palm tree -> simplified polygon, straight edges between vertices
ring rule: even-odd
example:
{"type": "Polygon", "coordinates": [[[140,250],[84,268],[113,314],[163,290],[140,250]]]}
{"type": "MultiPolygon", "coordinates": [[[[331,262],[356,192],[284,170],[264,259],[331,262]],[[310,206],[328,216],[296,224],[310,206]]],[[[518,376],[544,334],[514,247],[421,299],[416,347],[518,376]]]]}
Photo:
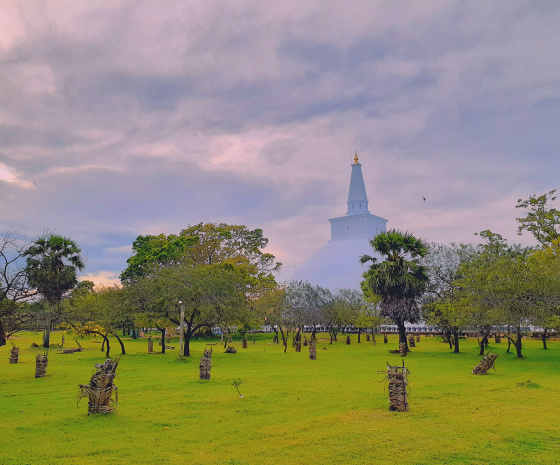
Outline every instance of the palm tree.
{"type": "Polygon", "coordinates": [[[66,293],[77,285],[77,270],[82,270],[85,265],[80,254],[81,250],[73,240],[65,237],[50,234],[39,238],[25,251],[27,275],[30,285],[36,289],[38,294],[42,295],[51,309],[47,313],[43,344],[45,348],[49,348],[51,319],[54,313],[58,313],[60,309],[60,303],[66,293]]]}
{"type": "Polygon", "coordinates": [[[421,258],[426,255],[428,249],[426,244],[409,233],[396,230],[390,230],[381,233],[369,241],[372,249],[383,256],[383,261],[368,255],[363,255],[360,260],[362,264],[371,263],[368,271],[363,274],[364,280],[361,284],[364,293],[372,293],[380,297],[380,314],[390,319],[397,325],[399,334],[399,343],[407,343],[405,322],[416,323],[420,316],[420,311],[416,300],[423,294],[428,280],[426,269],[419,263],[421,258]]]}

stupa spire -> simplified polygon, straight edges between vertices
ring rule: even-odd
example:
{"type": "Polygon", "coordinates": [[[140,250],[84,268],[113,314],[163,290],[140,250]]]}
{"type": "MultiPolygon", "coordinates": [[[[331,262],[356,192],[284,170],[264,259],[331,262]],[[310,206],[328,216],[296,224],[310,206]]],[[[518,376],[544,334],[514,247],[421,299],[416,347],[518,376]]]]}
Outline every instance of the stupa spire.
{"type": "Polygon", "coordinates": [[[368,201],[361,169],[361,165],[358,161],[358,156],[356,151],[354,159],[354,163],[351,165],[352,169],[347,205],[349,206],[346,215],[354,215],[364,213],[369,213],[368,208],[368,201]]]}

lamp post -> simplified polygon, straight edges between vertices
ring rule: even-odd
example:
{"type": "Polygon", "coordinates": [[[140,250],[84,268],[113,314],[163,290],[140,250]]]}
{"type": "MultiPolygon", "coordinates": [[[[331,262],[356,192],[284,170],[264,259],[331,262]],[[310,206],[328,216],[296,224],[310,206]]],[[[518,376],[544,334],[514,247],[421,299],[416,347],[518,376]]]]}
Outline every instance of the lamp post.
{"type": "Polygon", "coordinates": [[[179,299],[180,309],[180,358],[183,358],[184,336],[184,325],[185,307],[184,303],[180,300],[179,299]]]}

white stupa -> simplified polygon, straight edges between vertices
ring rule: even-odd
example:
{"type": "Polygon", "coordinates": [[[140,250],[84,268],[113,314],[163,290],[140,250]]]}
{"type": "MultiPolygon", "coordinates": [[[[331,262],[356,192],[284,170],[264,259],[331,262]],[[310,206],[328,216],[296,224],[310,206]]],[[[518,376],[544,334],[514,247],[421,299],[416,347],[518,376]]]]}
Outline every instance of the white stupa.
{"type": "Polygon", "coordinates": [[[381,232],[385,231],[388,220],[371,214],[368,209],[368,201],[360,163],[359,164],[357,153],[353,163],[347,204],[348,208],[345,216],[328,219],[331,225],[331,241],[311,257],[291,277],[298,280],[306,280],[313,284],[319,285],[333,290],[337,288],[346,288],[359,289],[363,272],[367,270],[367,265],[362,265],[359,260],[362,254],[375,255],[368,241],[381,232]]]}

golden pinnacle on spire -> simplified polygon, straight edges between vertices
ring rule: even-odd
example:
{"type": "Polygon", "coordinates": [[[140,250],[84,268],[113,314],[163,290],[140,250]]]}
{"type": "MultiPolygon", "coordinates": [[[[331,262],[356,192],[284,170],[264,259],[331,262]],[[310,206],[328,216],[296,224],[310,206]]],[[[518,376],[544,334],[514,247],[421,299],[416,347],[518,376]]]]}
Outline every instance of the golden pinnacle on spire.
{"type": "Polygon", "coordinates": [[[356,151],[354,160],[354,164],[358,164],[358,160],[357,151],[356,151]]]}

